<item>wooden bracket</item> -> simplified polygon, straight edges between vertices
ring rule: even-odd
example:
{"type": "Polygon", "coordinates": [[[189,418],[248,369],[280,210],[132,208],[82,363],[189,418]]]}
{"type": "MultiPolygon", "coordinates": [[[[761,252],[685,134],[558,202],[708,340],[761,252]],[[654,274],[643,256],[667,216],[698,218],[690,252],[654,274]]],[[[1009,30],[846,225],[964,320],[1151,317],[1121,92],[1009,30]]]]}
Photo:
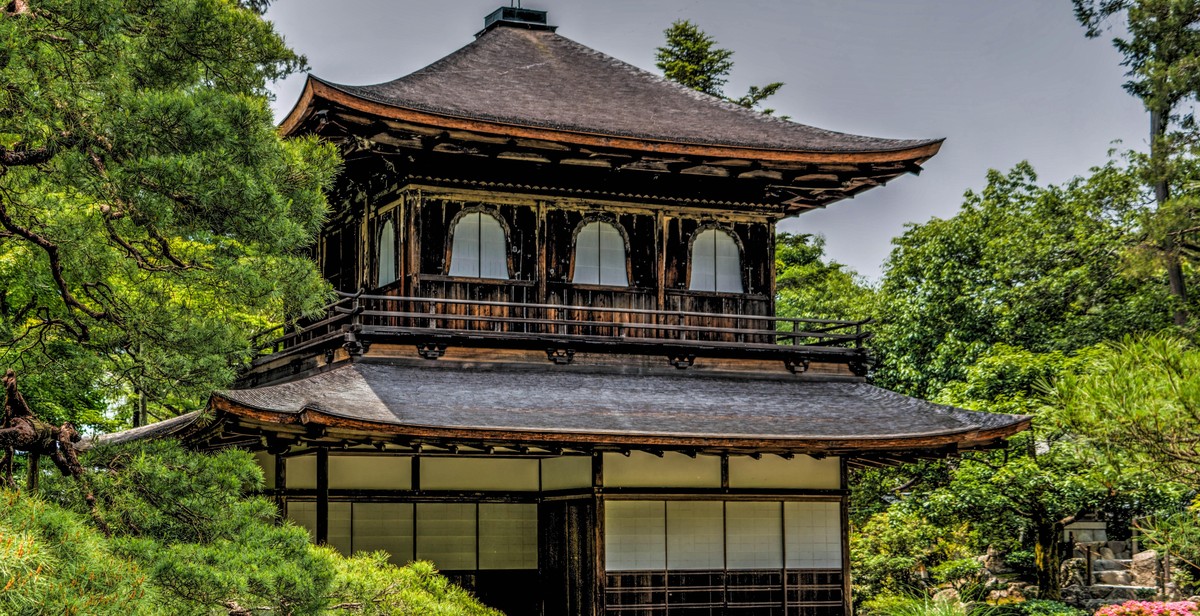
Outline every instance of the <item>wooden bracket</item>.
{"type": "Polygon", "coordinates": [[[669,361],[676,369],[686,369],[694,365],[695,357],[694,353],[685,355],[681,354],[677,354],[669,357],[669,361]]]}
{"type": "Polygon", "coordinates": [[[562,349],[548,348],[546,351],[547,359],[557,365],[568,365],[573,363],[575,353],[574,349],[562,349]]]}
{"type": "Polygon", "coordinates": [[[810,360],[806,359],[797,360],[788,358],[784,360],[785,367],[793,374],[801,374],[807,372],[810,366],[810,360]]]}
{"type": "Polygon", "coordinates": [[[416,345],[418,355],[424,359],[431,360],[435,360],[444,355],[447,347],[446,343],[421,343],[416,345]]]}

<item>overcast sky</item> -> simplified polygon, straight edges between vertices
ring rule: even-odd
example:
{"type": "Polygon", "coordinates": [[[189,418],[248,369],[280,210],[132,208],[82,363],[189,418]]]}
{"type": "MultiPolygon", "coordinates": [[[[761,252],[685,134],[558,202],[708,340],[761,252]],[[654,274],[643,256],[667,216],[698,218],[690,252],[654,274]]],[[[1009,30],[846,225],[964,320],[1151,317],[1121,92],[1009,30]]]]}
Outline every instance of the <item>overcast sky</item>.
{"type": "MultiPolygon", "coordinates": [[[[860,196],[780,223],[780,230],[824,234],[830,256],[874,280],[904,224],[954,215],[965,189],[981,187],[989,168],[1006,169],[1027,158],[1045,183],[1059,183],[1105,161],[1116,139],[1127,148],[1145,149],[1148,120],[1139,102],[1121,90],[1124,69],[1107,39],[1088,40],[1072,17],[1070,0],[586,0],[525,0],[523,7],[546,10],[561,35],[655,73],[654,51],[673,19],[689,18],[736,55],[727,94],[741,95],[749,85],[781,80],[787,84],[768,104],[799,122],[838,131],[890,138],[948,138],[945,144],[920,177],[906,176],[860,196]]],[[[276,0],[267,15],[295,49],[306,55],[315,75],[344,84],[372,84],[409,74],[470,42],[487,14],[508,0],[276,0]]],[[[303,75],[275,84],[277,119],[293,106],[303,84],[303,75]]]]}

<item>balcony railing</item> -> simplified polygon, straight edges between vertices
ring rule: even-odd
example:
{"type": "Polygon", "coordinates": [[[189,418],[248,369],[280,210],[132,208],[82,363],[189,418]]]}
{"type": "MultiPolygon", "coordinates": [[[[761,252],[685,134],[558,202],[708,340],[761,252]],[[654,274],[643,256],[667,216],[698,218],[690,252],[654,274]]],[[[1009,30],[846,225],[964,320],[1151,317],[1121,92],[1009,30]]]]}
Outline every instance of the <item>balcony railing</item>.
{"type": "Polygon", "coordinates": [[[342,346],[354,353],[373,343],[414,344],[423,358],[435,359],[449,346],[545,350],[550,358],[566,364],[576,351],[667,355],[679,367],[686,367],[697,357],[782,359],[793,369],[815,359],[853,364],[856,372],[865,371],[870,359],[864,343],[872,335],[863,328],[869,321],[829,320],[714,313],[416,297],[359,294],[340,293],[339,300],[327,306],[326,318],[266,333],[277,337],[259,342],[257,365],[285,355],[323,350],[342,346]]]}

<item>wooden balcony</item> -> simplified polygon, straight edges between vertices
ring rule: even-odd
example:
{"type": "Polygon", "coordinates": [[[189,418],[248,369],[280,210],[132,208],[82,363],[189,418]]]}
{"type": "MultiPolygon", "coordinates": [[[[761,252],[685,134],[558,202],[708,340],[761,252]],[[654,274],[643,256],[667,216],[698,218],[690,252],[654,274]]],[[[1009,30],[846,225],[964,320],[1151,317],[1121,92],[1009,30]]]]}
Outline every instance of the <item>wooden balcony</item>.
{"type": "Polygon", "coordinates": [[[356,355],[374,343],[411,344],[422,358],[436,359],[449,347],[543,350],[554,363],[570,363],[577,352],[667,356],[677,368],[688,368],[697,357],[780,360],[793,372],[803,372],[812,361],[848,364],[854,373],[864,375],[871,362],[865,343],[872,335],[863,328],[869,321],[823,320],[709,312],[671,311],[633,308],[380,295],[339,293],[340,299],[328,306],[325,319],[297,324],[289,329],[278,328],[266,334],[279,336],[259,343],[255,366],[274,361],[283,356],[324,352],[341,347],[356,355]]]}

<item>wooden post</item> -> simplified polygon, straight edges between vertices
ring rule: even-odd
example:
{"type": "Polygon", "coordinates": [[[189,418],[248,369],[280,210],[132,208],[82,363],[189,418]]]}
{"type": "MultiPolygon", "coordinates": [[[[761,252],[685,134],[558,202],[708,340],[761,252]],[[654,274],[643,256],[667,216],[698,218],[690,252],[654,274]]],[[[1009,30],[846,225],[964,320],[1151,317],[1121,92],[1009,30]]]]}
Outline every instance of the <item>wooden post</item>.
{"type": "Polygon", "coordinates": [[[281,522],[287,519],[286,472],[286,467],[287,459],[281,454],[275,455],[274,485],[276,496],[276,502],[279,513],[279,518],[281,522]]]}
{"type": "MultiPolygon", "coordinates": [[[[847,616],[852,615],[852,587],[850,553],[850,545],[849,494],[842,494],[839,500],[841,504],[839,508],[842,560],[842,575],[843,613],[847,616]]],[[[840,464],[841,490],[848,490],[848,475],[849,469],[847,459],[843,457],[839,460],[840,464]]]]}
{"type": "Polygon", "coordinates": [[[1085,576],[1084,585],[1090,587],[1093,583],[1093,570],[1092,551],[1092,547],[1090,544],[1085,546],[1085,560],[1086,564],[1085,569],[1085,576]]]}
{"type": "Polygon", "coordinates": [[[325,446],[317,449],[316,472],[317,499],[316,506],[316,542],[322,545],[327,543],[329,526],[328,511],[329,507],[328,462],[328,450],[325,446]]]}

